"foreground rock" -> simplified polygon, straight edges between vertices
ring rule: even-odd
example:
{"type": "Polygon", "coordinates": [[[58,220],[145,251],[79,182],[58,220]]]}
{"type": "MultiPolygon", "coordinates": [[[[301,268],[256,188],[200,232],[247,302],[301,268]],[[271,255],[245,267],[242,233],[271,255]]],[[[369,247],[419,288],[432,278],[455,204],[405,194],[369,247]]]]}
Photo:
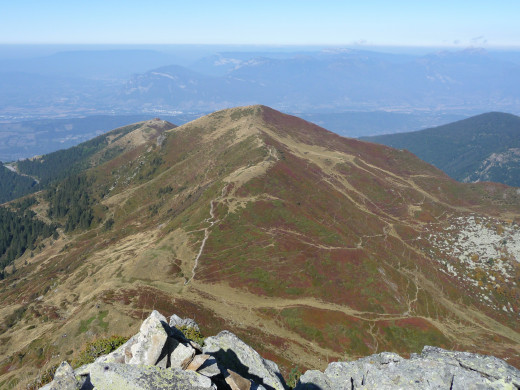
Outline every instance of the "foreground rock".
{"type": "MultiPolygon", "coordinates": [[[[139,390],[201,390],[205,389],[228,390],[283,390],[288,388],[277,365],[273,362],[263,358],[252,348],[231,332],[224,331],[215,336],[207,338],[203,348],[187,338],[180,330],[169,325],[160,313],[153,311],[143,323],[139,332],[115,351],[75,370],[65,361],[56,370],[54,381],[40,389],[49,390],[114,390],[118,389],[139,390]]],[[[421,354],[412,354],[411,359],[405,359],[394,353],[383,353],[363,358],[353,362],[331,362],[324,372],[311,370],[302,375],[295,390],[372,389],[444,389],[448,390],[495,389],[520,389],[520,371],[495,357],[462,352],[455,352],[433,347],[425,347],[421,354]]],[[[170,323],[183,327],[199,327],[191,320],[172,316],[170,323]]]]}
{"type": "Polygon", "coordinates": [[[66,362],[62,362],[55,372],[54,379],[52,383],[45,387],[46,390],[73,390],[81,388],[81,384],[76,377],[74,371],[70,365],[66,362]]]}
{"type": "Polygon", "coordinates": [[[90,369],[90,380],[96,389],[154,390],[166,390],[170,389],[187,390],[196,390],[217,389],[210,379],[193,371],[185,371],[181,369],[163,369],[153,366],[136,366],[113,363],[94,363],[90,369]]]}
{"type": "Polygon", "coordinates": [[[227,331],[222,331],[216,336],[207,338],[203,349],[204,353],[215,357],[216,361],[223,367],[228,368],[241,376],[250,380],[269,389],[284,390],[286,386],[282,376],[278,367],[274,362],[263,358],[252,348],[232,333],[227,331]]]}
{"type": "MultiPolygon", "coordinates": [[[[285,384],[276,364],[262,358],[259,354],[233,334],[229,332],[223,332],[217,336],[209,339],[208,352],[204,354],[201,346],[189,339],[178,329],[168,324],[165,317],[154,310],[140,327],[140,331],[116,350],[98,358],[94,362],[74,370],[67,362],[63,362],[57,370],[53,381],[41,389],[48,390],[88,390],[92,389],[103,390],[127,389],[131,390],[202,389],[248,390],[277,389],[285,389],[285,384]]],[[[170,324],[181,327],[199,329],[197,324],[192,319],[182,319],[173,314],[170,324]]]]}
{"type": "Polygon", "coordinates": [[[394,353],[383,353],[371,356],[352,362],[332,362],[323,373],[315,370],[307,371],[301,378],[295,390],[364,389],[444,389],[459,390],[482,389],[520,389],[520,371],[514,368],[503,361],[494,357],[468,353],[447,351],[437,348],[426,346],[421,354],[412,354],[411,359],[405,359],[394,353]]]}
{"type": "Polygon", "coordinates": [[[169,335],[168,325],[165,317],[156,311],[154,310],[148,318],[142,323],[136,342],[131,347],[131,352],[132,356],[128,364],[145,365],[152,365],[156,364],[160,357],[169,335]]]}

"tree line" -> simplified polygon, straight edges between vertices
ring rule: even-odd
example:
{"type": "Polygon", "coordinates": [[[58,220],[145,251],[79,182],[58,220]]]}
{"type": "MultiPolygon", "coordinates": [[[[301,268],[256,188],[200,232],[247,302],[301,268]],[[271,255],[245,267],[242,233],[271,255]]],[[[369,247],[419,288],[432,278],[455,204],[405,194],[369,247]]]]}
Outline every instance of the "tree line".
{"type": "Polygon", "coordinates": [[[94,203],[91,188],[92,183],[85,174],[68,176],[66,179],[57,184],[50,186],[45,196],[49,203],[48,215],[51,219],[64,220],[64,229],[66,232],[78,229],[88,229],[91,225],[94,219],[94,212],[92,207],[94,203]]]}
{"type": "Polygon", "coordinates": [[[28,250],[34,250],[42,239],[48,238],[53,235],[57,238],[56,224],[48,224],[36,218],[36,214],[28,208],[34,202],[30,201],[22,201],[22,203],[15,204],[20,208],[12,209],[5,207],[0,207],[0,279],[3,279],[5,275],[5,267],[13,263],[15,259],[21,256],[28,250]]]}
{"type": "Polygon", "coordinates": [[[66,232],[82,229],[88,229],[96,219],[93,207],[95,200],[92,189],[92,180],[84,174],[70,176],[58,183],[50,185],[43,198],[49,202],[48,217],[55,222],[47,224],[39,219],[30,207],[36,203],[35,197],[28,197],[11,203],[9,207],[0,207],[0,279],[5,277],[5,267],[11,264],[28,250],[34,250],[42,240],[51,236],[58,238],[57,226],[62,226],[66,232]]]}
{"type": "Polygon", "coordinates": [[[108,139],[112,136],[112,142],[140,127],[140,123],[117,129],[70,148],[50,153],[38,158],[21,160],[16,162],[19,173],[38,178],[39,184],[29,177],[17,174],[9,170],[0,163],[0,203],[6,202],[31,193],[47,188],[51,184],[56,183],[72,174],[77,174],[89,168],[92,163],[90,158],[99,152],[98,164],[110,160],[123,151],[123,147],[114,147],[103,150],[109,143],[108,139]]]}
{"type": "Polygon", "coordinates": [[[0,164],[0,204],[16,198],[20,197],[37,190],[38,186],[37,182],[33,179],[29,177],[20,175],[11,171],[2,164],[0,164]]]}
{"type": "MultiPolygon", "coordinates": [[[[40,179],[41,188],[63,179],[72,174],[76,174],[90,167],[91,163],[90,158],[105,148],[109,143],[109,136],[113,137],[112,142],[141,126],[139,124],[127,126],[96,137],[71,148],[61,150],[47,154],[37,159],[31,159],[21,160],[17,162],[17,166],[20,172],[40,179]]],[[[107,161],[115,156],[123,150],[117,147],[105,151],[101,154],[99,162],[107,161]]]]}

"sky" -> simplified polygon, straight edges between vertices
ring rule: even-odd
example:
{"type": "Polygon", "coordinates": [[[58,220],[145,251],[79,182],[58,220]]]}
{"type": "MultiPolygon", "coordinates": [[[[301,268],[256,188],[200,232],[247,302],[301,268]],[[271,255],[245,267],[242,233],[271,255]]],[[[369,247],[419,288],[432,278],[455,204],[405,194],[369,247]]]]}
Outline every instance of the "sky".
{"type": "Polygon", "coordinates": [[[87,1],[69,0],[2,0],[0,16],[0,44],[218,44],[279,45],[367,45],[469,47],[520,47],[520,0],[436,0],[359,0],[355,1],[345,0],[213,0],[148,0],[91,0],[87,1]]]}

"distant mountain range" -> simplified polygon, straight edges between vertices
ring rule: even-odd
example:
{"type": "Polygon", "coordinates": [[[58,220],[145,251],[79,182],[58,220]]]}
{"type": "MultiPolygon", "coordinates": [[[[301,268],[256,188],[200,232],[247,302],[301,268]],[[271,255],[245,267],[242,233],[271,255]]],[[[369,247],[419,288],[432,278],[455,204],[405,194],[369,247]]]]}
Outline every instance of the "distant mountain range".
{"type": "Polygon", "coordinates": [[[362,138],[368,141],[380,143],[396,148],[409,150],[425,161],[431,163],[457,180],[465,182],[492,181],[520,187],[520,117],[510,114],[495,112],[491,112],[441,126],[414,132],[368,137],[362,138]]]}
{"type": "Polygon", "coordinates": [[[477,49],[439,52],[427,55],[401,55],[349,49],[339,50],[297,51],[222,52],[199,59],[189,64],[154,51],[74,52],[59,53],[52,56],[27,60],[0,61],[0,117],[13,118],[24,118],[28,113],[44,115],[72,115],[114,112],[118,114],[141,113],[151,109],[205,112],[239,105],[264,103],[286,112],[311,113],[334,113],[350,111],[374,111],[438,113],[447,112],[464,114],[495,110],[520,112],[517,92],[520,88],[520,63],[517,56],[477,49]]]}
{"type": "Polygon", "coordinates": [[[468,50],[460,52],[444,52],[420,57],[394,56],[362,51],[351,50],[314,53],[286,58],[254,57],[246,59],[229,54],[207,59],[204,66],[198,62],[196,69],[205,70],[208,75],[177,66],[162,67],[133,77],[123,87],[119,99],[131,105],[151,105],[183,109],[193,109],[224,108],[232,105],[262,102],[287,111],[310,112],[352,110],[389,110],[400,111],[421,110],[436,111],[457,108],[473,110],[493,107],[510,110],[519,108],[517,100],[517,88],[520,84],[520,65],[499,60],[483,50],[468,50]],[[220,73],[210,69],[223,69],[220,73]]]}
{"type": "Polygon", "coordinates": [[[71,149],[16,165],[20,171],[49,183],[44,190],[1,207],[6,218],[0,226],[0,261],[5,264],[0,285],[0,383],[18,385],[66,358],[71,360],[84,343],[103,336],[135,334],[142,321],[152,309],[196,319],[204,335],[211,335],[225,327],[282,366],[286,374],[294,367],[323,369],[329,361],[350,359],[382,351],[410,354],[430,345],[498,355],[517,367],[520,363],[519,283],[520,195],[516,188],[494,183],[460,183],[407,151],[339,136],[305,120],[257,105],[219,111],[177,127],[162,121],[150,121],[124,127],[71,149]],[[14,241],[10,232],[28,232],[28,222],[34,225],[29,234],[18,234],[14,241]]]}

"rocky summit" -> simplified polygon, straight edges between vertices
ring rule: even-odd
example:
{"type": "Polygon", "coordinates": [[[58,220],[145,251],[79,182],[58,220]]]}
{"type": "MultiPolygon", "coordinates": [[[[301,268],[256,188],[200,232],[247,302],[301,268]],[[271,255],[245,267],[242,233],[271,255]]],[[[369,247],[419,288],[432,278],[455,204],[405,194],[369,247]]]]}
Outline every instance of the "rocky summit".
{"type": "MultiPolygon", "coordinates": [[[[139,332],[116,350],[74,370],[65,360],[59,366],[52,381],[39,390],[115,390],[120,389],[143,390],[200,390],[207,389],[250,390],[257,389],[282,390],[290,388],[284,380],[277,365],[273,362],[264,358],[252,348],[231,332],[223,331],[215,336],[207,338],[202,346],[186,337],[184,333],[174,326],[170,326],[164,316],[154,310],[142,324],[139,332]]],[[[448,351],[440,348],[425,346],[421,354],[412,354],[408,360],[394,353],[383,352],[350,362],[331,362],[324,371],[310,370],[304,373],[296,384],[294,390],[373,389],[520,389],[520,371],[498,358],[471,353],[448,351]]],[[[170,323],[183,323],[182,329],[199,328],[192,319],[183,319],[173,314],[170,323]]]]}

